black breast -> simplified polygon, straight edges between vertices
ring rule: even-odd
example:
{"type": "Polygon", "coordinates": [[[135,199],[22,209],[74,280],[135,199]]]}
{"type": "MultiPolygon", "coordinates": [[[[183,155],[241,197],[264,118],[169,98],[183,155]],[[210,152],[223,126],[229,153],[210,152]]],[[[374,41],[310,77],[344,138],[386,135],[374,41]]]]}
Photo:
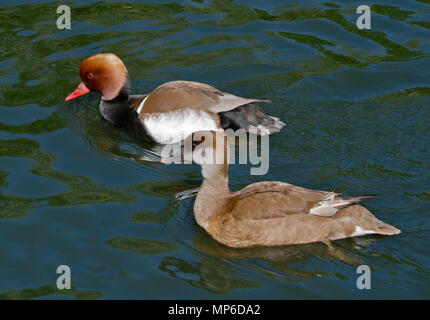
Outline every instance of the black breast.
{"type": "Polygon", "coordinates": [[[153,142],[154,140],[148,134],[142,122],[139,118],[137,112],[132,109],[133,103],[137,101],[142,96],[131,96],[126,100],[116,101],[116,99],[108,101],[101,100],[100,105],[100,112],[103,118],[112,124],[120,128],[125,130],[134,135],[138,138],[143,139],[149,142],[153,142]]]}

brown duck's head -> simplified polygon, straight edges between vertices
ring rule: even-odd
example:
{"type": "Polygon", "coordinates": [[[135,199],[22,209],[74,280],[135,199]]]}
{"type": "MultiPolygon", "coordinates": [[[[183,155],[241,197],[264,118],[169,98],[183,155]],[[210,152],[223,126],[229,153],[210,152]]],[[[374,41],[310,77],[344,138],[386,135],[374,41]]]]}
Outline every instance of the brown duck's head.
{"type": "Polygon", "coordinates": [[[80,66],[80,76],[82,81],[73,93],[67,96],[65,100],[68,101],[86,94],[91,91],[101,92],[103,100],[111,100],[117,97],[122,89],[128,84],[128,73],[126,68],[121,59],[114,54],[110,53],[103,53],[91,56],[85,59],[80,66]]]}

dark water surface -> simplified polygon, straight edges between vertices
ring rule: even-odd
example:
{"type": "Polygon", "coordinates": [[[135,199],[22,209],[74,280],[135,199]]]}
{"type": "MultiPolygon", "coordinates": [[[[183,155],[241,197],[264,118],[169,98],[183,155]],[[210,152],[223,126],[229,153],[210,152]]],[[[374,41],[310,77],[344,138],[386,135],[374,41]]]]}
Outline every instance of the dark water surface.
{"type": "Polygon", "coordinates": [[[184,1],[70,1],[73,29],[61,31],[56,28],[56,8],[62,1],[0,1],[0,298],[73,298],[233,298],[256,299],[329,298],[430,298],[430,246],[430,4],[430,0],[371,1],[252,1],[206,0],[184,1]],[[267,112],[284,120],[288,127],[270,138],[270,170],[266,176],[249,176],[249,167],[236,165],[230,168],[231,188],[236,189],[260,180],[283,180],[301,186],[353,194],[379,194],[380,198],[364,203],[380,219],[401,229],[403,234],[391,237],[370,236],[337,241],[330,246],[321,243],[266,249],[231,250],[217,244],[195,223],[192,212],[193,198],[175,202],[174,194],[198,187],[202,179],[197,165],[166,165],[144,160],[152,154],[142,143],[107,124],[98,113],[98,95],[94,93],[65,104],[64,98],[80,82],[77,71],[82,58],[100,52],[114,52],[124,60],[132,78],[132,93],[143,93],[166,81],[178,79],[201,81],[240,96],[270,99],[274,103],[263,106],[267,112]],[[72,291],[56,290],[56,267],[62,264],[70,265],[72,272],[72,291]],[[357,6],[368,3],[372,10],[372,30],[360,30],[355,26],[357,6]],[[356,268],[364,263],[372,269],[372,290],[358,290],[356,268]]]}

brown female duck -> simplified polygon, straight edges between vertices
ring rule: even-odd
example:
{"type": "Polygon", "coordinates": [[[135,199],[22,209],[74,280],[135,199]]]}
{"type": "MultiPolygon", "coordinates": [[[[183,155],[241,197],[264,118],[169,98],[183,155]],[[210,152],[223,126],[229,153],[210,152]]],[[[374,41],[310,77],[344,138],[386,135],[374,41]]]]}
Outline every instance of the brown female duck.
{"type": "Polygon", "coordinates": [[[193,140],[202,142],[196,145],[193,151],[193,160],[201,166],[204,180],[198,192],[194,206],[194,213],[197,223],[202,227],[217,241],[229,247],[238,248],[256,246],[273,246],[310,243],[319,241],[334,240],[371,234],[392,235],[399,234],[400,230],[379,220],[365,208],[355,203],[374,196],[347,196],[332,192],[312,190],[277,181],[267,181],[252,184],[236,192],[230,192],[228,183],[227,144],[224,134],[220,132],[200,132],[195,134],[193,140]],[[211,160],[218,159],[224,159],[223,163],[208,160],[208,155],[211,160]],[[206,157],[200,156],[206,153],[206,157]]]}

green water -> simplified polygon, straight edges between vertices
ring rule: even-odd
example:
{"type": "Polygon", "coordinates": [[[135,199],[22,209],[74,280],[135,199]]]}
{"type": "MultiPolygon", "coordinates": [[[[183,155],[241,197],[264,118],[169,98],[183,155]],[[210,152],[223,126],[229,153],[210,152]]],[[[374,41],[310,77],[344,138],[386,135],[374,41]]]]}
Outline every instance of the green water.
{"type": "Polygon", "coordinates": [[[429,298],[430,138],[430,0],[373,1],[365,3],[372,8],[372,30],[358,30],[356,9],[363,1],[237,1],[221,0],[169,1],[21,1],[0,1],[0,298],[65,299],[198,299],[389,298],[429,298]],[[124,60],[131,76],[133,93],[146,93],[163,82],[179,79],[205,82],[237,95],[273,100],[264,110],[286,122],[284,130],[270,138],[270,170],[266,176],[250,176],[248,166],[235,165],[230,168],[231,189],[237,189],[261,180],[282,180],[305,187],[354,194],[377,194],[381,197],[364,203],[378,218],[401,229],[401,235],[391,237],[371,236],[336,241],[330,246],[321,243],[265,249],[232,250],[217,244],[196,223],[192,214],[193,198],[175,202],[174,194],[198,187],[202,179],[197,165],[165,165],[145,160],[151,154],[147,146],[104,122],[98,112],[98,94],[91,94],[68,103],[63,100],[79,83],[78,68],[82,58],[100,52],[114,52],[124,60]],[[60,31],[56,27],[56,6],[67,3],[72,11],[72,29],[60,31]],[[57,265],[69,264],[72,274],[72,291],[56,289],[57,265]],[[371,290],[358,290],[356,268],[363,263],[371,268],[371,290]]]}

